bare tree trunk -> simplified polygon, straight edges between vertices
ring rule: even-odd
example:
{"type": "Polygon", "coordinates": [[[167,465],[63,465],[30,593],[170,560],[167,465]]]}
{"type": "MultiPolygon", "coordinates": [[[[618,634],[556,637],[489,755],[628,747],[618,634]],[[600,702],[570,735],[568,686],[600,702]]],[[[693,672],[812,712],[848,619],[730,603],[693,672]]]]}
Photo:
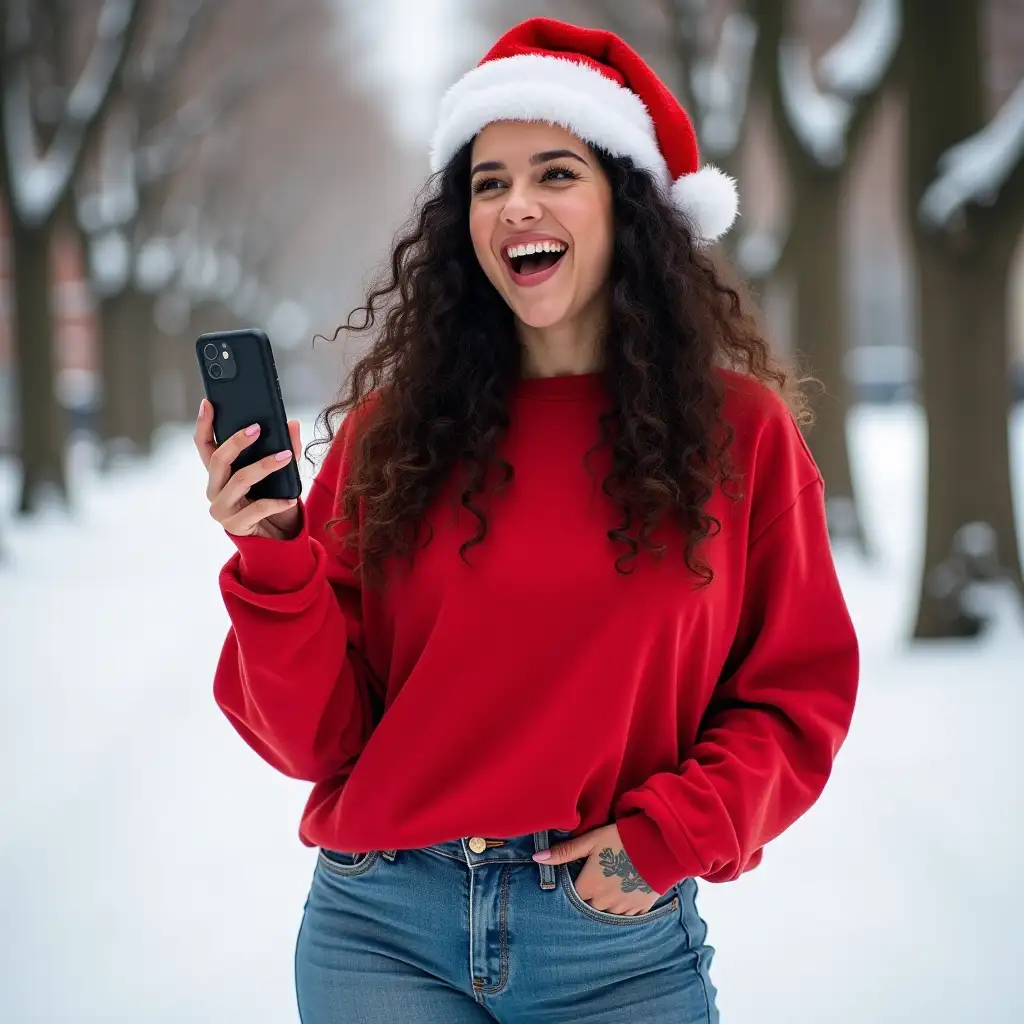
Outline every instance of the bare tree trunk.
{"type": "Polygon", "coordinates": [[[808,140],[798,132],[783,92],[781,45],[789,33],[793,0],[748,0],[748,9],[756,19],[759,31],[754,53],[754,82],[769,97],[780,151],[790,185],[790,235],[786,243],[784,275],[794,283],[794,349],[802,357],[806,370],[821,380],[826,393],[811,401],[817,418],[806,437],[824,476],[831,537],[855,541],[865,554],[869,554],[853,482],[846,433],[849,399],[843,364],[848,345],[848,323],[842,261],[845,239],[842,223],[842,201],[845,184],[867,124],[896,64],[892,62],[874,89],[851,100],[852,112],[842,132],[842,152],[828,162],[808,148],[808,140]]]}
{"type": "Polygon", "coordinates": [[[998,563],[1024,597],[1010,476],[1009,424],[1007,268],[992,266],[995,261],[978,250],[965,257],[928,246],[917,245],[918,297],[923,348],[922,395],[928,420],[928,475],[925,555],[914,636],[918,639],[974,635],[982,624],[945,599],[935,572],[949,560],[961,528],[972,523],[986,523],[994,530],[998,563]]]}
{"type": "Polygon", "coordinates": [[[156,423],[154,404],[154,365],[152,313],[152,298],[129,286],[117,294],[103,299],[101,305],[101,334],[103,397],[100,419],[101,438],[108,449],[120,441],[129,441],[136,453],[146,455],[152,451],[152,438],[156,423]]]}
{"type": "Polygon", "coordinates": [[[817,173],[807,167],[794,169],[794,201],[788,246],[796,270],[794,284],[794,333],[802,360],[802,369],[823,381],[823,393],[811,396],[816,419],[806,438],[825,481],[830,534],[834,539],[853,540],[863,552],[868,550],[857,507],[847,441],[847,417],[850,401],[843,361],[847,346],[847,321],[844,282],[842,213],[842,180],[832,172],[817,173]]]}
{"type": "Polygon", "coordinates": [[[18,507],[19,514],[29,514],[37,509],[43,490],[51,486],[65,503],[68,495],[64,452],[67,434],[66,414],[59,402],[55,386],[57,365],[54,315],[52,306],[53,282],[52,247],[53,219],[31,228],[10,217],[11,249],[14,263],[13,286],[14,307],[12,321],[18,361],[18,410],[22,473],[21,490],[18,507]]]}
{"type": "Polygon", "coordinates": [[[961,529],[975,523],[987,524],[995,543],[993,562],[1024,598],[1019,545],[1014,522],[1009,446],[1009,270],[1024,215],[1024,160],[992,206],[968,206],[965,213],[943,229],[926,226],[919,215],[922,197],[935,178],[941,154],[984,127],[984,94],[978,6],[969,0],[951,0],[941,19],[926,0],[906,0],[908,45],[908,185],[917,270],[918,327],[923,358],[922,395],[928,422],[928,474],[925,554],[914,638],[974,636],[984,624],[949,595],[947,581],[961,529]]]}

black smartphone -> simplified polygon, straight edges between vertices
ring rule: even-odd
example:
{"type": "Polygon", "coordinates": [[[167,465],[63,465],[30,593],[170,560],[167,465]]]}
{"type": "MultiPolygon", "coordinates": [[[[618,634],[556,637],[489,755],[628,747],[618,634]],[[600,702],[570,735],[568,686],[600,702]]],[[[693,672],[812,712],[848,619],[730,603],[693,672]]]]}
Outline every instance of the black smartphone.
{"type": "MultiPolygon", "coordinates": [[[[235,433],[255,423],[261,427],[258,439],[246,448],[232,466],[232,473],[266,456],[291,448],[286,415],[270,341],[263,330],[252,328],[203,334],[196,340],[196,352],[207,398],[213,407],[215,440],[219,445],[235,433]]],[[[273,498],[294,499],[301,495],[301,482],[295,458],[256,484],[246,493],[249,499],[273,498]]]]}

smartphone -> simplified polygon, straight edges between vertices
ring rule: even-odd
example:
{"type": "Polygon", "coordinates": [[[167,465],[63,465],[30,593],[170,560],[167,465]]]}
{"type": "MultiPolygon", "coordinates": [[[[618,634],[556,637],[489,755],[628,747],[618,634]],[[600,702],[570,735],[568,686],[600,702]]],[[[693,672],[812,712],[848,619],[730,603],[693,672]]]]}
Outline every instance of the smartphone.
{"type": "MultiPolygon", "coordinates": [[[[255,423],[261,427],[259,436],[232,465],[232,473],[269,455],[291,448],[286,415],[270,341],[265,332],[255,328],[202,334],[196,341],[196,351],[206,395],[214,410],[214,436],[219,445],[233,434],[255,423]]],[[[301,495],[301,482],[295,458],[251,487],[246,496],[251,500],[266,498],[295,499],[301,495]]]]}

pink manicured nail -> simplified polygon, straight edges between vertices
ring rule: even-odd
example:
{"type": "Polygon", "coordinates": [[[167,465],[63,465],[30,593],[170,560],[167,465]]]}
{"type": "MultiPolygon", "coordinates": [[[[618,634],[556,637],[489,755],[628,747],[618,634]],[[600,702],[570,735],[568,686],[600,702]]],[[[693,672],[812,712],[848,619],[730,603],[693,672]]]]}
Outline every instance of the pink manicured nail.
{"type": "Polygon", "coordinates": [[[256,436],[259,432],[260,428],[258,424],[254,424],[246,428],[244,432],[246,436],[256,436]]]}
{"type": "Polygon", "coordinates": [[[281,462],[286,462],[292,458],[292,452],[288,451],[283,451],[276,454],[275,457],[276,461],[281,462]]]}
{"type": "Polygon", "coordinates": [[[552,857],[551,850],[544,850],[534,853],[531,858],[535,861],[540,862],[547,861],[552,857]]]}

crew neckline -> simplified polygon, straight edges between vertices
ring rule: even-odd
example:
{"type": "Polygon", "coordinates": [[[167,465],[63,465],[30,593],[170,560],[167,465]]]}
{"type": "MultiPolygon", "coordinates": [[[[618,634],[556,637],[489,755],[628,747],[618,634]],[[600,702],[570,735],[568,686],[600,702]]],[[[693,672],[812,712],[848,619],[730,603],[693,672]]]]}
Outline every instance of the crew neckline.
{"type": "Polygon", "coordinates": [[[599,371],[581,374],[520,378],[516,391],[517,397],[538,401],[580,401],[604,395],[603,377],[599,371]]]}

